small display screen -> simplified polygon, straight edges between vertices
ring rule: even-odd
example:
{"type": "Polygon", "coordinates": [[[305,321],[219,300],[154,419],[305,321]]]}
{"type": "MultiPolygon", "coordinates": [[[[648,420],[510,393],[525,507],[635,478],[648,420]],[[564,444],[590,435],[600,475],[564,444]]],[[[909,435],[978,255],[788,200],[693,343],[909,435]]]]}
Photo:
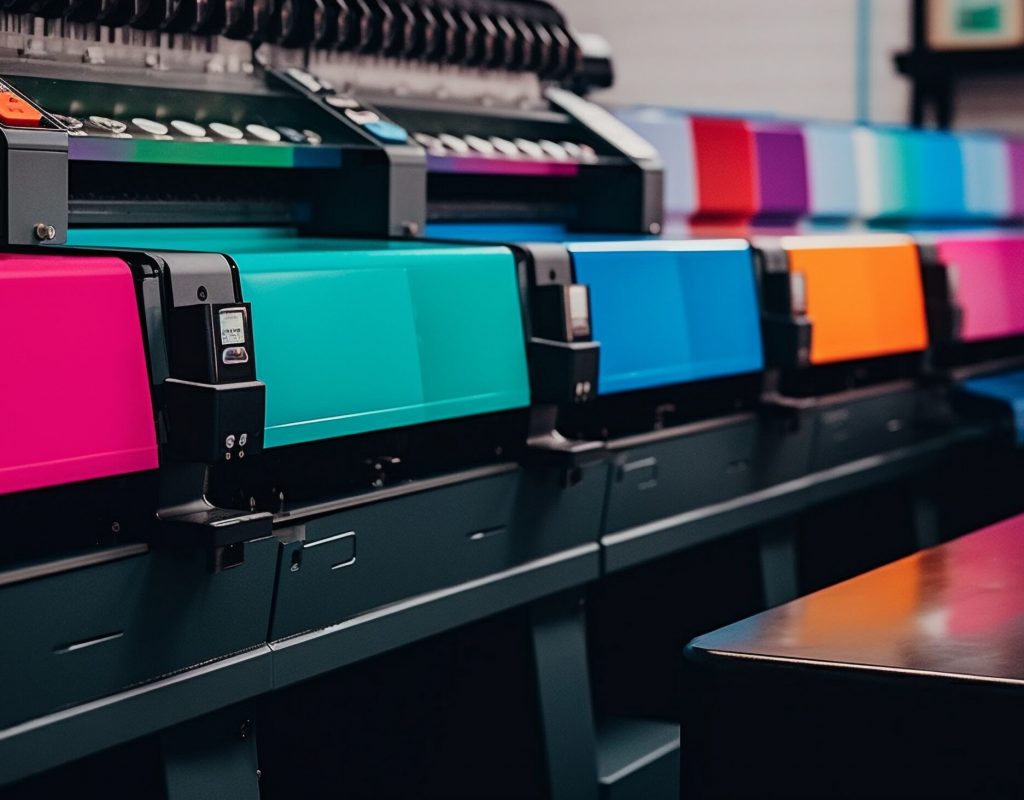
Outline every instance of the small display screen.
{"type": "Polygon", "coordinates": [[[222,346],[244,344],[246,340],[245,331],[245,314],[243,310],[237,309],[226,309],[219,312],[220,324],[220,337],[222,346]]]}
{"type": "Polygon", "coordinates": [[[572,285],[569,290],[569,307],[573,339],[588,338],[591,334],[588,289],[582,285],[572,285]]]}

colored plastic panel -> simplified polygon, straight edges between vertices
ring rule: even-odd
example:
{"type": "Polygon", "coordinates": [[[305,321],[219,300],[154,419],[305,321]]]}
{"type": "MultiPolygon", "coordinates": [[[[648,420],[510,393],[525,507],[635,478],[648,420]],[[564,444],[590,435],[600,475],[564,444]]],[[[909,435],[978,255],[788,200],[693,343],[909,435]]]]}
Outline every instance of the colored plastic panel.
{"type": "Polygon", "coordinates": [[[759,371],[763,366],[759,311],[752,254],[747,243],[736,240],[571,245],[577,280],[590,286],[594,336],[601,344],[599,390],[602,395],[759,371]]]}
{"type": "Polygon", "coordinates": [[[1016,445],[1024,445],[1024,370],[996,375],[969,379],[962,384],[961,390],[968,393],[995,400],[1005,402],[1014,420],[1016,445]]]}
{"type": "Polygon", "coordinates": [[[936,243],[938,258],[950,269],[954,270],[957,301],[963,312],[960,339],[969,342],[1024,334],[1024,237],[1000,236],[987,237],[955,238],[939,239],[936,243]]]}
{"type": "Polygon", "coordinates": [[[740,120],[693,117],[691,121],[695,156],[698,193],[697,212],[694,217],[694,222],[717,221],[738,222],[751,219],[758,211],[758,194],[754,135],[746,123],[740,120]]]}
{"type": "Polygon", "coordinates": [[[861,186],[862,215],[866,218],[937,220],[958,220],[965,216],[963,167],[959,143],[952,134],[892,128],[861,129],[855,133],[858,170],[861,186]]]}
{"type": "Polygon", "coordinates": [[[808,192],[808,176],[803,133],[798,126],[778,123],[758,122],[750,125],[755,138],[759,197],[759,215],[761,219],[791,222],[807,214],[809,205],[808,192]]]}
{"type": "Polygon", "coordinates": [[[788,252],[790,271],[803,274],[806,290],[807,313],[812,325],[810,362],[817,365],[925,350],[928,343],[925,307],[916,245],[904,237],[820,237],[783,237],[782,246],[788,252]]]}
{"type": "Polygon", "coordinates": [[[287,231],[250,232],[155,229],[106,233],[106,244],[135,247],[211,250],[228,253],[239,266],[243,298],[252,304],[257,375],[267,386],[265,446],[274,447],[523,407],[530,401],[518,280],[512,252],[498,247],[433,245],[407,242],[369,242],[300,238],[287,231]]]}
{"type": "Polygon", "coordinates": [[[663,160],[665,180],[665,212],[668,217],[686,218],[693,214],[697,209],[693,135],[690,120],[681,113],[667,109],[651,108],[624,109],[618,113],[619,118],[656,148],[663,160]]]}
{"type": "Polygon", "coordinates": [[[1018,217],[1024,216],[1024,140],[1018,139],[1009,139],[1007,145],[1009,150],[1010,164],[1011,195],[1012,201],[1013,216],[1018,217]]]}
{"type": "Polygon", "coordinates": [[[127,264],[114,258],[0,255],[0,370],[8,386],[0,395],[0,494],[154,469],[158,466],[154,419],[143,337],[133,279],[127,264]]]}
{"type": "Polygon", "coordinates": [[[804,134],[808,173],[810,214],[816,218],[838,220],[858,217],[858,180],[853,127],[828,124],[809,124],[804,126],[804,134]]]}
{"type": "Polygon", "coordinates": [[[888,137],[884,144],[878,131],[861,126],[854,129],[852,134],[856,164],[858,218],[863,219],[872,219],[889,214],[901,203],[904,190],[904,173],[901,164],[895,156],[893,149],[894,143],[893,137],[888,137]]]}
{"type": "Polygon", "coordinates": [[[965,203],[967,214],[975,218],[992,219],[1003,219],[1013,216],[1009,147],[1002,138],[994,135],[978,133],[958,134],[963,164],[965,203]]]}
{"type": "Polygon", "coordinates": [[[909,215],[917,219],[932,220],[960,220],[967,216],[963,162],[960,144],[956,137],[950,133],[933,131],[903,131],[905,154],[906,184],[908,192],[907,203],[909,215]]]}

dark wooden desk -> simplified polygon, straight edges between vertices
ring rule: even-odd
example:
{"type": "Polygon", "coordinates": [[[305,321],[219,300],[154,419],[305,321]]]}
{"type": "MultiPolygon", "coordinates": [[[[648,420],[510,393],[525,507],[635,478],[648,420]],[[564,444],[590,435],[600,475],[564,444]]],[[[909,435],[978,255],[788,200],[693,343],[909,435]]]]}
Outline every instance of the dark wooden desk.
{"type": "Polygon", "coordinates": [[[699,797],[1024,797],[1024,515],[939,546],[695,639],[689,646],[683,733],[684,784],[699,797]]]}

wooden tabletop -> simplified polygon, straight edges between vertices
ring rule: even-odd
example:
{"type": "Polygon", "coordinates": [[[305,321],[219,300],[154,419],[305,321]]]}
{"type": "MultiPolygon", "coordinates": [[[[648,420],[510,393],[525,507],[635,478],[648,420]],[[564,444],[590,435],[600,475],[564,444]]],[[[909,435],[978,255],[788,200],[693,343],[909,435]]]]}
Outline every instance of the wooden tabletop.
{"type": "Polygon", "coordinates": [[[707,663],[731,660],[732,665],[752,668],[771,662],[816,669],[843,668],[1024,686],[1024,518],[1023,514],[938,547],[932,548],[695,639],[688,648],[689,658],[707,663]]]}

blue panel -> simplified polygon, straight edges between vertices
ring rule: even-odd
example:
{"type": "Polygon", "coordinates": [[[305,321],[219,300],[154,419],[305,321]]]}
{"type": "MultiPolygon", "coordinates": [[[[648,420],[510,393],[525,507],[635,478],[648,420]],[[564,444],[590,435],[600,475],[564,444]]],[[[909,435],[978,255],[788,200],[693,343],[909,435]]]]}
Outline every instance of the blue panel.
{"type": "Polygon", "coordinates": [[[1008,145],[1002,137],[992,134],[969,133],[958,135],[964,168],[964,183],[967,211],[971,216],[987,219],[1000,219],[1012,216],[1012,197],[1010,182],[1010,159],[1008,145]]]}
{"type": "Polygon", "coordinates": [[[858,179],[852,126],[817,124],[804,125],[805,142],[807,149],[811,215],[819,218],[846,219],[858,216],[858,179]]]}
{"type": "Polygon", "coordinates": [[[569,236],[565,227],[557,224],[537,223],[492,223],[470,224],[448,223],[430,223],[426,229],[426,236],[433,239],[463,241],[502,243],[539,243],[564,242],[569,236]]]}
{"type": "Polygon", "coordinates": [[[599,393],[608,394],[753,372],[764,368],[754,266],[749,245],[737,240],[700,242],[613,244],[571,244],[577,280],[590,286],[594,335],[601,344],[599,393]]]}
{"type": "Polygon", "coordinates": [[[906,156],[906,184],[909,189],[909,199],[910,211],[913,216],[924,219],[959,220],[966,216],[963,167],[960,144],[954,135],[943,132],[912,131],[904,134],[909,140],[906,156]]]}
{"type": "Polygon", "coordinates": [[[1004,403],[1012,416],[1014,423],[1016,444],[1020,446],[1024,445],[1024,371],[1017,371],[997,375],[966,380],[961,387],[961,391],[1004,403]]]}

